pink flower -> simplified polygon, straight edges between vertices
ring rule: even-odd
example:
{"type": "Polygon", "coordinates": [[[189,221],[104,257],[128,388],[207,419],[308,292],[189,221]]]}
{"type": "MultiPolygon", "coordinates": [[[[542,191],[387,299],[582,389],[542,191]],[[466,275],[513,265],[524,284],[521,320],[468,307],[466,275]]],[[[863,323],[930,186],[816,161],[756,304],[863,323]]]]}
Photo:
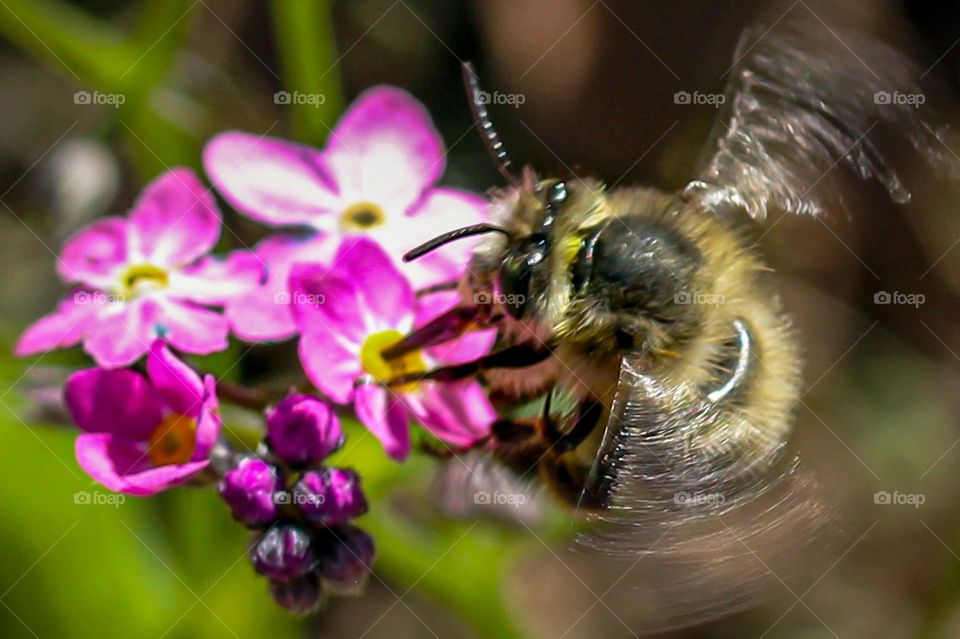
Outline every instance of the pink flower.
{"type": "Polygon", "coordinates": [[[449,309],[457,296],[446,296],[418,314],[413,289],[380,246],[365,238],[344,241],[330,268],[317,265],[297,265],[291,270],[290,285],[295,319],[300,332],[299,352],[301,363],[310,381],[333,401],[344,404],[353,401],[358,418],[379,438],[387,453],[396,460],[404,459],[410,450],[409,417],[413,416],[437,437],[454,446],[468,446],[486,434],[496,415],[479,383],[472,379],[454,383],[420,382],[390,391],[373,382],[354,387],[358,380],[382,382],[399,375],[426,371],[438,365],[467,362],[488,352],[496,336],[493,331],[476,332],[460,340],[388,361],[379,354],[413,328],[416,320],[425,321],[449,309]]]}
{"type": "Polygon", "coordinates": [[[111,490],[136,495],[149,495],[182,483],[208,466],[208,454],[218,438],[221,426],[213,376],[207,375],[202,382],[196,373],[175,357],[160,339],[152,344],[146,363],[147,377],[128,369],[90,369],[79,371],[70,376],[65,386],[65,401],[74,421],[85,433],[78,436],[75,446],[78,463],[94,479],[111,490]]]}
{"type": "MultiPolygon", "coordinates": [[[[316,232],[312,238],[293,243],[288,238],[269,243],[263,249],[269,272],[266,292],[258,298],[263,307],[273,306],[286,293],[287,273],[295,260],[329,265],[342,237],[366,234],[382,246],[399,266],[401,254],[443,231],[480,222],[485,218],[485,200],[469,192],[434,186],[444,171],[445,157],[443,142],[422,105],[401,89],[383,86],[368,90],[357,99],[332,132],[327,148],[319,150],[284,141],[237,132],[225,132],[213,138],[204,150],[204,168],[221,193],[238,210],[263,223],[278,227],[303,226],[316,232]],[[277,249],[286,246],[296,253],[295,257],[283,256],[277,249]]],[[[472,244],[468,240],[401,267],[417,288],[458,279],[463,272],[472,244]]],[[[293,336],[293,323],[277,331],[275,307],[251,313],[252,299],[241,305],[247,317],[227,312],[246,339],[277,339],[293,336]]]]}
{"type": "Polygon", "coordinates": [[[173,169],[149,184],[127,217],[110,217],[95,222],[67,240],[58,262],[59,272],[64,281],[80,283],[53,311],[25,330],[14,351],[19,355],[28,355],[55,348],[65,348],[83,342],[84,348],[100,366],[110,368],[129,365],[146,353],[151,342],[159,336],[181,351],[204,354],[226,349],[229,325],[224,316],[207,307],[221,306],[249,288],[256,288],[263,273],[259,258],[248,252],[237,251],[222,261],[205,255],[215,246],[220,234],[221,217],[213,198],[189,169],[173,169]]]}
{"type": "Polygon", "coordinates": [[[248,342],[285,340],[296,335],[296,327],[290,309],[290,297],[287,284],[290,270],[295,263],[320,262],[318,256],[328,256],[331,236],[310,235],[302,236],[290,233],[276,233],[260,241],[253,251],[266,267],[267,277],[263,286],[251,287],[227,303],[225,313],[230,320],[232,332],[239,338],[248,342]]]}

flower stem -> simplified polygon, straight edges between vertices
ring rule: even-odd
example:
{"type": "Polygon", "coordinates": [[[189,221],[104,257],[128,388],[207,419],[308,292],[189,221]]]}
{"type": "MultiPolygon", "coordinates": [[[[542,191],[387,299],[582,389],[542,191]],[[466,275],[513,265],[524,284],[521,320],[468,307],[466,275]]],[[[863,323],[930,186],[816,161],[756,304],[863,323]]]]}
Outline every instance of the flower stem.
{"type": "Polygon", "coordinates": [[[219,398],[235,405],[257,411],[262,411],[272,403],[272,399],[265,390],[247,387],[237,383],[225,380],[219,380],[217,383],[217,394],[219,398]]]}
{"type": "Polygon", "coordinates": [[[299,94],[292,97],[289,106],[293,115],[293,129],[295,137],[303,142],[319,145],[325,140],[333,122],[343,109],[343,100],[335,39],[332,24],[332,0],[316,0],[311,2],[289,1],[276,1],[271,4],[275,36],[284,74],[284,88],[292,94],[299,94]]]}

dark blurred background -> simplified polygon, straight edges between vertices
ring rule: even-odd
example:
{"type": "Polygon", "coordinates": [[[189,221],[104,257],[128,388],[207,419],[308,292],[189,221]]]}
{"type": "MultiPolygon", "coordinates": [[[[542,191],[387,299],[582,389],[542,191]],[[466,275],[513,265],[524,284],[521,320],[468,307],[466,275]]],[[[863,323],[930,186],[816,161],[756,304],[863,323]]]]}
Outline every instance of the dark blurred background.
{"type": "MultiPolygon", "coordinates": [[[[614,184],[637,182],[676,189],[688,179],[717,112],[712,106],[675,104],[675,91],[720,92],[740,30],[755,20],[774,21],[791,11],[864,22],[910,47],[926,77],[955,92],[960,82],[960,5],[954,2],[848,3],[843,17],[829,3],[588,0],[355,0],[340,2],[300,0],[1,0],[0,5],[0,313],[5,354],[24,325],[51,308],[64,289],[54,274],[54,257],[64,237],[97,216],[125,210],[148,178],[175,164],[198,167],[202,143],[219,130],[234,128],[321,144],[343,106],[363,89],[382,82],[404,87],[427,105],[450,148],[445,183],[483,190],[500,182],[472,127],[459,76],[461,60],[474,60],[488,90],[524,96],[523,105],[496,105],[492,112],[514,157],[541,170],[595,174],[614,184]],[[276,105],[272,95],[282,89],[325,94],[321,108],[276,105]],[[124,95],[120,107],[76,103],[78,90],[124,95]]],[[[754,231],[769,262],[776,270],[805,353],[805,394],[799,407],[796,446],[843,515],[821,576],[806,593],[785,587],[760,608],[669,637],[960,637],[960,322],[960,195],[956,186],[937,182],[915,169],[915,196],[909,206],[892,206],[868,184],[849,211],[821,221],[790,219],[754,231]],[[878,490],[924,496],[921,506],[874,503],[878,490]],[[923,295],[920,305],[876,304],[879,291],[923,295]]],[[[244,538],[212,494],[184,491],[145,502],[129,499],[118,507],[74,504],[77,490],[95,490],[72,459],[72,434],[36,408],[37,389],[83,358],[67,352],[25,362],[0,355],[0,637],[489,637],[627,637],[632,635],[530,532],[484,524],[476,529],[428,517],[429,525],[408,524],[423,477],[379,496],[400,514],[369,524],[385,547],[365,596],[335,600],[319,618],[298,622],[277,611],[243,558],[244,538]]],[[[243,243],[253,243],[262,232],[252,223],[227,215],[243,243]]],[[[270,364],[270,350],[245,364],[249,375],[270,364]]],[[[413,467],[431,473],[430,461],[413,467]]]]}

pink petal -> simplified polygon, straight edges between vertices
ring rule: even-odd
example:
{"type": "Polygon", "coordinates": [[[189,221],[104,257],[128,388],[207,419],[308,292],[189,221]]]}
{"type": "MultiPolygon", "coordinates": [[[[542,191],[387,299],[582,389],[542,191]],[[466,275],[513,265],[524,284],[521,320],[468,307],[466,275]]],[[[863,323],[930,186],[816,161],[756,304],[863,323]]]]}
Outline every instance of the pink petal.
{"type": "Polygon", "coordinates": [[[362,307],[366,315],[371,318],[364,323],[368,326],[399,327],[411,319],[414,297],[413,291],[409,283],[396,267],[390,258],[379,245],[367,238],[361,237],[344,240],[330,271],[353,282],[362,299],[362,307]]]}
{"type": "Polygon", "coordinates": [[[279,233],[262,240],[255,248],[255,252],[266,266],[267,281],[260,287],[254,288],[228,302],[225,311],[235,335],[243,340],[253,342],[288,339],[297,333],[291,310],[288,279],[291,266],[296,262],[319,264],[330,262],[340,241],[333,235],[316,234],[305,237],[279,233]]]}
{"type": "Polygon", "coordinates": [[[107,434],[84,434],[77,437],[75,447],[78,464],[95,480],[111,490],[128,494],[144,496],[153,494],[183,483],[210,465],[208,460],[155,467],[150,465],[149,458],[138,443],[128,439],[107,434]]]}
{"type": "Polygon", "coordinates": [[[147,298],[127,303],[116,302],[103,307],[92,327],[89,335],[84,342],[84,349],[101,367],[110,368],[127,366],[133,363],[148,351],[150,343],[157,337],[156,326],[158,307],[154,300],[147,298]]]}
{"type": "Polygon", "coordinates": [[[344,347],[329,330],[323,327],[317,328],[301,334],[298,349],[300,362],[308,378],[314,385],[335,402],[345,404],[349,402],[353,394],[354,381],[363,373],[358,354],[344,347]]]}
{"type": "Polygon", "coordinates": [[[171,273],[169,292],[170,296],[199,303],[220,306],[259,287],[264,275],[265,265],[262,259],[251,251],[234,251],[224,259],[209,257],[203,258],[188,268],[171,273]]]}
{"type": "MultiPolygon", "coordinates": [[[[467,333],[458,339],[435,346],[425,350],[431,359],[443,365],[452,365],[470,362],[489,353],[497,338],[497,329],[475,330],[467,333]]],[[[461,295],[456,292],[449,292],[445,291],[422,296],[417,301],[417,314],[415,326],[421,326],[461,303],[461,295]]]]}
{"type": "Polygon", "coordinates": [[[490,427],[498,416],[480,384],[473,380],[454,383],[424,383],[419,393],[408,395],[406,401],[412,413],[419,422],[441,440],[453,446],[463,447],[472,445],[489,433],[490,427]]]}
{"type": "Polygon", "coordinates": [[[365,300],[349,273],[329,270],[326,266],[311,264],[297,264],[290,270],[289,283],[291,308],[295,322],[301,334],[323,330],[332,333],[336,339],[357,349],[368,334],[370,314],[365,312],[364,305],[365,300]]]}
{"type": "Polygon", "coordinates": [[[380,441],[389,457],[401,462],[408,456],[411,446],[409,423],[404,405],[396,395],[379,386],[370,384],[361,386],[356,389],[354,405],[358,418],[380,441]]]}
{"type": "Polygon", "coordinates": [[[454,189],[438,188],[427,192],[422,201],[409,210],[408,214],[370,232],[370,236],[384,247],[417,289],[459,280],[465,272],[473,249],[483,241],[482,236],[459,240],[409,263],[402,263],[403,254],[438,235],[447,231],[486,221],[488,205],[485,199],[471,193],[454,189]]]}
{"type": "Polygon", "coordinates": [[[19,339],[14,349],[14,353],[21,357],[59,348],[68,348],[76,345],[93,329],[101,302],[104,298],[101,293],[75,290],[61,301],[56,311],[42,317],[26,329],[19,339]]]}
{"type": "Polygon", "coordinates": [[[205,170],[222,195],[238,210],[259,221],[272,226],[289,225],[309,225],[320,226],[332,222],[321,219],[340,210],[339,199],[325,174],[319,152],[311,148],[282,140],[237,132],[224,132],[215,137],[204,147],[203,158],[205,170]]]}
{"type": "Polygon", "coordinates": [[[335,234],[312,233],[306,234],[297,234],[277,232],[261,241],[255,247],[255,253],[266,263],[268,279],[278,279],[285,285],[290,268],[297,263],[317,263],[326,264],[331,262],[335,256],[340,244],[340,238],[335,234]]]}
{"type": "Polygon", "coordinates": [[[57,264],[61,277],[68,282],[78,281],[95,288],[108,290],[112,288],[120,270],[124,267],[127,261],[127,242],[128,224],[126,220],[116,217],[109,217],[95,222],[82,229],[66,241],[57,264]]]}
{"type": "MultiPolygon", "coordinates": [[[[425,192],[422,200],[409,210],[401,220],[391,220],[391,226],[375,227],[370,234],[394,257],[399,259],[404,253],[442,233],[482,222],[487,219],[488,203],[484,198],[469,192],[445,188],[435,188],[425,192]]],[[[436,250],[429,255],[444,255],[446,260],[465,264],[472,250],[483,240],[483,235],[461,239],[436,250]]]]}
{"type": "Polygon", "coordinates": [[[225,308],[225,314],[229,321],[231,329],[235,336],[244,341],[256,343],[266,341],[281,341],[294,336],[297,332],[296,325],[290,310],[289,297],[284,288],[280,291],[264,287],[260,290],[251,291],[230,301],[225,308]]]}
{"type": "Polygon", "coordinates": [[[222,425],[219,408],[219,403],[216,393],[216,382],[214,376],[207,374],[203,381],[203,393],[201,399],[201,406],[197,420],[195,439],[195,449],[192,461],[198,461],[206,458],[219,437],[222,425]]]}
{"type": "Polygon", "coordinates": [[[155,333],[179,351],[195,354],[208,354],[225,350],[228,345],[229,323],[223,315],[192,304],[171,299],[158,299],[157,303],[159,307],[155,324],[155,333]]]}
{"type": "Polygon", "coordinates": [[[147,186],[129,216],[130,240],[130,259],[161,266],[182,266],[207,253],[215,246],[220,234],[221,217],[212,194],[200,182],[190,169],[178,168],[166,172],[147,186]]]}
{"type": "Polygon", "coordinates": [[[108,370],[96,368],[78,371],[70,376],[66,383],[64,393],[65,402],[72,418],[78,427],[89,432],[114,433],[138,440],[145,440],[160,422],[163,416],[161,397],[142,375],[127,369],[108,370]]]}
{"type": "Polygon", "coordinates": [[[444,168],[444,153],[443,142],[424,107],[407,92],[393,87],[379,86],[368,90],[358,97],[331,133],[323,159],[339,187],[343,202],[370,201],[401,212],[418,200],[422,192],[442,175],[444,168]]]}
{"type": "Polygon", "coordinates": [[[179,415],[194,416],[200,412],[204,389],[199,375],[183,362],[176,358],[164,342],[158,339],[153,342],[146,360],[147,373],[153,386],[162,397],[168,408],[179,415]]]}

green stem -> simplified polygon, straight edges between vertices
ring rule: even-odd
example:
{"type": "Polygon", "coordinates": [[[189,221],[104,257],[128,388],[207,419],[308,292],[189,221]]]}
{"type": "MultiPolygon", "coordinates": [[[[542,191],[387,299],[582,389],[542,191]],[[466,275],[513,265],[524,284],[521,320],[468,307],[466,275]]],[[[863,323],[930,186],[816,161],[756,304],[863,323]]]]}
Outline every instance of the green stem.
{"type": "Polygon", "coordinates": [[[0,7],[0,32],[22,48],[81,81],[94,85],[106,91],[122,92],[124,84],[121,77],[135,62],[139,54],[122,32],[68,4],[57,0],[5,0],[0,7]]]}
{"type": "Polygon", "coordinates": [[[339,64],[332,24],[332,0],[275,0],[271,4],[276,42],[284,74],[284,89],[291,94],[291,103],[285,106],[292,111],[292,131],[298,140],[319,146],[326,138],[331,126],[344,107],[340,78],[339,64]]]}

